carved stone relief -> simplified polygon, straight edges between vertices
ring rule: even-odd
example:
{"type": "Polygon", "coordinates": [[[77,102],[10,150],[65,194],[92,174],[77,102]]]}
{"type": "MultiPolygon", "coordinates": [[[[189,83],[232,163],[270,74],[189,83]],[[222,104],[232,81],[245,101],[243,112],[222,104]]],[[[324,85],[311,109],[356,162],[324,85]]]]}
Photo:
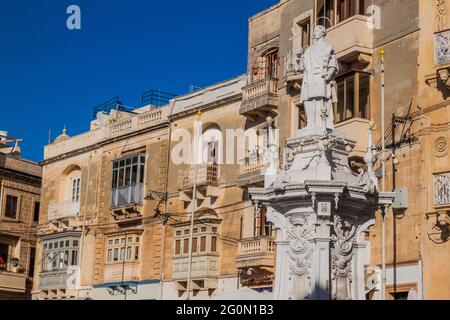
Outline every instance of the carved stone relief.
{"type": "Polygon", "coordinates": [[[446,25],[447,21],[447,17],[446,0],[436,0],[436,25],[437,31],[440,31],[444,29],[446,25]]]}
{"type": "Polygon", "coordinates": [[[311,258],[313,251],[310,242],[314,237],[314,215],[297,213],[289,217],[289,225],[290,225],[288,233],[290,263],[289,274],[289,278],[297,281],[294,281],[295,285],[291,294],[291,299],[298,300],[309,299],[311,296],[312,285],[311,280],[311,258]]]}
{"type": "Polygon", "coordinates": [[[448,143],[446,137],[442,136],[438,136],[434,141],[435,155],[438,157],[442,157],[447,155],[448,151],[448,143]]]}
{"type": "Polygon", "coordinates": [[[331,268],[332,266],[331,274],[331,278],[334,285],[333,285],[332,299],[345,300],[351,299],[351,292],[350,288],[352,275],[351,272],[351,263],[353,255],[353,244],[356,228],[354,219],[348,217],[335,215],[334,218],[334,233],[332,237],[333,242],[331,268]]]}

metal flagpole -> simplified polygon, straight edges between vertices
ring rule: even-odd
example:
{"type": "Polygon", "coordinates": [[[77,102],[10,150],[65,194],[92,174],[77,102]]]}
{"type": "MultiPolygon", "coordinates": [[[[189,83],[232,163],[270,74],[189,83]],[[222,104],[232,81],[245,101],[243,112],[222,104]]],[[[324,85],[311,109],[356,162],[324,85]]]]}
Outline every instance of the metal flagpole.
{"type": "MultiPolygon", "coordinates": [[[[197,141],[197,132],[199,128],[198,127],[198,122],[196,121],[194,128],[194,140],[193,153],[194,157],[193,158],[194,162],[193,167],[194,172],[193,193],[192,200],[193,202],[191,214],[190,234],[189,241],[189,258],[188,265],[189,271],[188,269],[187,291],[187,300],[190,300],[191,287],[192,267],[192,249],[193,235],[194,217],[196,209],[196,202],[197,180],[197,165],[198,159],[197,148],[198,150],[197,141]]],[[[201,116],[201,110],[198,113],[198,121],[201,116]]]]}
{"type": "MultiPolygon", "coordinates": [[[[386,175],[385,152],[385,89],[385,73],[384,66],[385,50],[383,47],[380,52],[381,56],[381,114],[382,148],[381,152],[382,158],[382,191],[385,192],[386,190],[386,175]]],[[[387,212],[386,213],[387,208],[383,208],[381,216],[382,232],[382,281],[381,288],[382,300],[385,300],[386,272],[386,222],[385,220],[387,212]]]]}
{"type": "Polygon", "coordinates": [[[82,232],[80,244],[79,257],[79,263],[77,279],[77,300],[79,300],[79,292],[81,288],[81,271],[83,256],[83,252],[85,233],[87,207],[88,197],[88,193],[90,174],[91,166],[92,154],[89,154],[88,169],[86,184],[86,193],[84,207],[83,221],[82,228],[82,232]]]}

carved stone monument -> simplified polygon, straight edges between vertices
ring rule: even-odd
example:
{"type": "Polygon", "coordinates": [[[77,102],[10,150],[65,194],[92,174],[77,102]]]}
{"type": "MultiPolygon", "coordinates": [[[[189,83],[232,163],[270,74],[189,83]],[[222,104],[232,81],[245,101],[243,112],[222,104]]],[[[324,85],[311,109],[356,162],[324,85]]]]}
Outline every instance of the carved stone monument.
{"type": "Polygon", "coordinates": [[[365,298],[364,268],[368,261],[369,242],[365,237],[369,227],[374,224],[375,212],[380,208],[384,210],[392,203],[394,194],[378,192],[376,186],[377,182],[373,170],[376,154],[372,140],[373,124],[369,132],[369,146],[364,160],[368,169],[355,174],[350,168],[348,158],[356,143],[335,130],[330,119],[331,107],[334,100],[332,82],[338,69],[337,62],[331,47],[324,41],[325,27],[319,26],[315,28],[316,44],[306,50],[305,54],[300,54],[300,69],[305,72],[302,90],[302,102],[311,109],[307,113],[308,128],[298,131],[297,136],[287,142],[286,165],[275,177],[266,176],[265,188],[253,188],[249,190],[253,201],[258,205],[267,207],[267,217],[277,231],[276,250],[276,270],[274,290],[274,299],[291,300],[313,299],[322,300],[334,299],[343,300],[365,298]]]}

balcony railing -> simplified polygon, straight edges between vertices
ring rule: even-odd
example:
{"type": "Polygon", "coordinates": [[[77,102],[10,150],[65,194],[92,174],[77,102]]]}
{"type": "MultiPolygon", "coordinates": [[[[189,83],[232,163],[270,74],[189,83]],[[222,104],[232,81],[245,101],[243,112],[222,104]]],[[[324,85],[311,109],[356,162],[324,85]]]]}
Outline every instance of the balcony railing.
{"type": "Polygon", "coordinates": [[[258,238],[244,239],[239,242],[238,249],[238,253],[237,262],[239,267],[262,266],[273,266],[274,262],[275,243],[273,239],[268,237],[260,237],[258,238]]]}
{"type": "MultiPolygon", "coordinates": [[[[217,255],[206,254],[202,255],[192,256],[192,278],[211,278],[218,277],[219,273],[219,256],[217,255]]],[[[187,279],[189,271],[189,257],[173,257],[173,279],[187,279]]]]}
{"type": "Polygon", "coordinates": [[[78,277],[78,267],[74,266],[68,268],[64,270],[45,272],[40,272],[40,279],[39,286],[41,290],[62,289],[72,289],[76,286],[78,277]]]}
{"type": "Polygon", "coordinates": [[[241,164],[239,171],[239,176],[245,176],[255,174],[264,174],[265,169],[269,166],[268,165],[267,161],[263,161],[262,159],[246,159],[243,164],[241,164]]]}
{"type": "Polygon", "coordinates": [[[263,80],[254,83],[244,88],[244,92],[243,99],[245,101],[254,99],[267,94],[277,94],[278,86],[278,79],[272,78],[268,78],[263,80]]]}
{"type": "Polygon", "coordinates": [[[131,261],[133,262],[128,261],[124,262],[120,262],[114,263],[109,263],[105,265],[104,270],[104,282],[106,283],[124,281],[138,281],[139,279],[140,265],[138,261],[131,261]]]}
{"type": "Polygon", "coordinates": [[[140,184],[130,185],[117,188],[113,188],[111,192],[111,202],[110,204],[111,208],[116,208],[127,205],[133,205],[142,203],[143,199],[143,186],[140,182],[140,184]]]}
{"type": "MultiPolygon", "coordinates": [[[[197,187],[212,185],[210,186],[218,186],[218,164],[202,164],[196,166],[197,170],[197,187]]],[[[185,170],[180,170],[179,175],[179,179],[178,184],[179,190],[184,190],[193,188],[194,180],[194,167],[191,167],[185,170]]]]}
{"type": "Polygon", "coordinates": [[[4,291],[13,292],[24,293],[26,290],[26,276],[25,274],[2,271],[1,273],[0,271],[0,290],[4,291]]]}
{"type": "Polygon", "coordinates": [[[68,201],[64,201],[52,203],[49,204],[48,213],[48,220],[50,221],[68,218],[75,217],[77,217],[80,211],[80,202],[74,202],[71,200],[66,200],[68,201]]]}
{"type": "Polygon", "coordinates": [[[269,165],[267,162],[260,158],[255,158],[253,159],[245,159],[243,163],[240,165],[239,172],[239,177],[238,182],[240,186],[248,185],[253,184],[264,181],[264,174],[269,165]]]}
{"type": "Polygon", "coordinates": [[[272,114],[277,113],[273,110],[278,107],[278,79],[272,78],[267,78],[249,85],[243,88],[243,100],[240,109],[240,114],[249,116],[260,113],[264,114],[268,112],[272,114]]]}

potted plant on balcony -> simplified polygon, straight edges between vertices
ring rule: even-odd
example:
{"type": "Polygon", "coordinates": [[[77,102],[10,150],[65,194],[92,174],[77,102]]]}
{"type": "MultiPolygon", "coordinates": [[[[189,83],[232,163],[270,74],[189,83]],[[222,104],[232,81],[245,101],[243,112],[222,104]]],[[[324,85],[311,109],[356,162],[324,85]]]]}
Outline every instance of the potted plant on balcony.
{"type": "Polygon", "coordinates": [[[7,267],[6,262],[4,258],[0,256],[0,272],[1,272],[5,271],[7,267]]]}

